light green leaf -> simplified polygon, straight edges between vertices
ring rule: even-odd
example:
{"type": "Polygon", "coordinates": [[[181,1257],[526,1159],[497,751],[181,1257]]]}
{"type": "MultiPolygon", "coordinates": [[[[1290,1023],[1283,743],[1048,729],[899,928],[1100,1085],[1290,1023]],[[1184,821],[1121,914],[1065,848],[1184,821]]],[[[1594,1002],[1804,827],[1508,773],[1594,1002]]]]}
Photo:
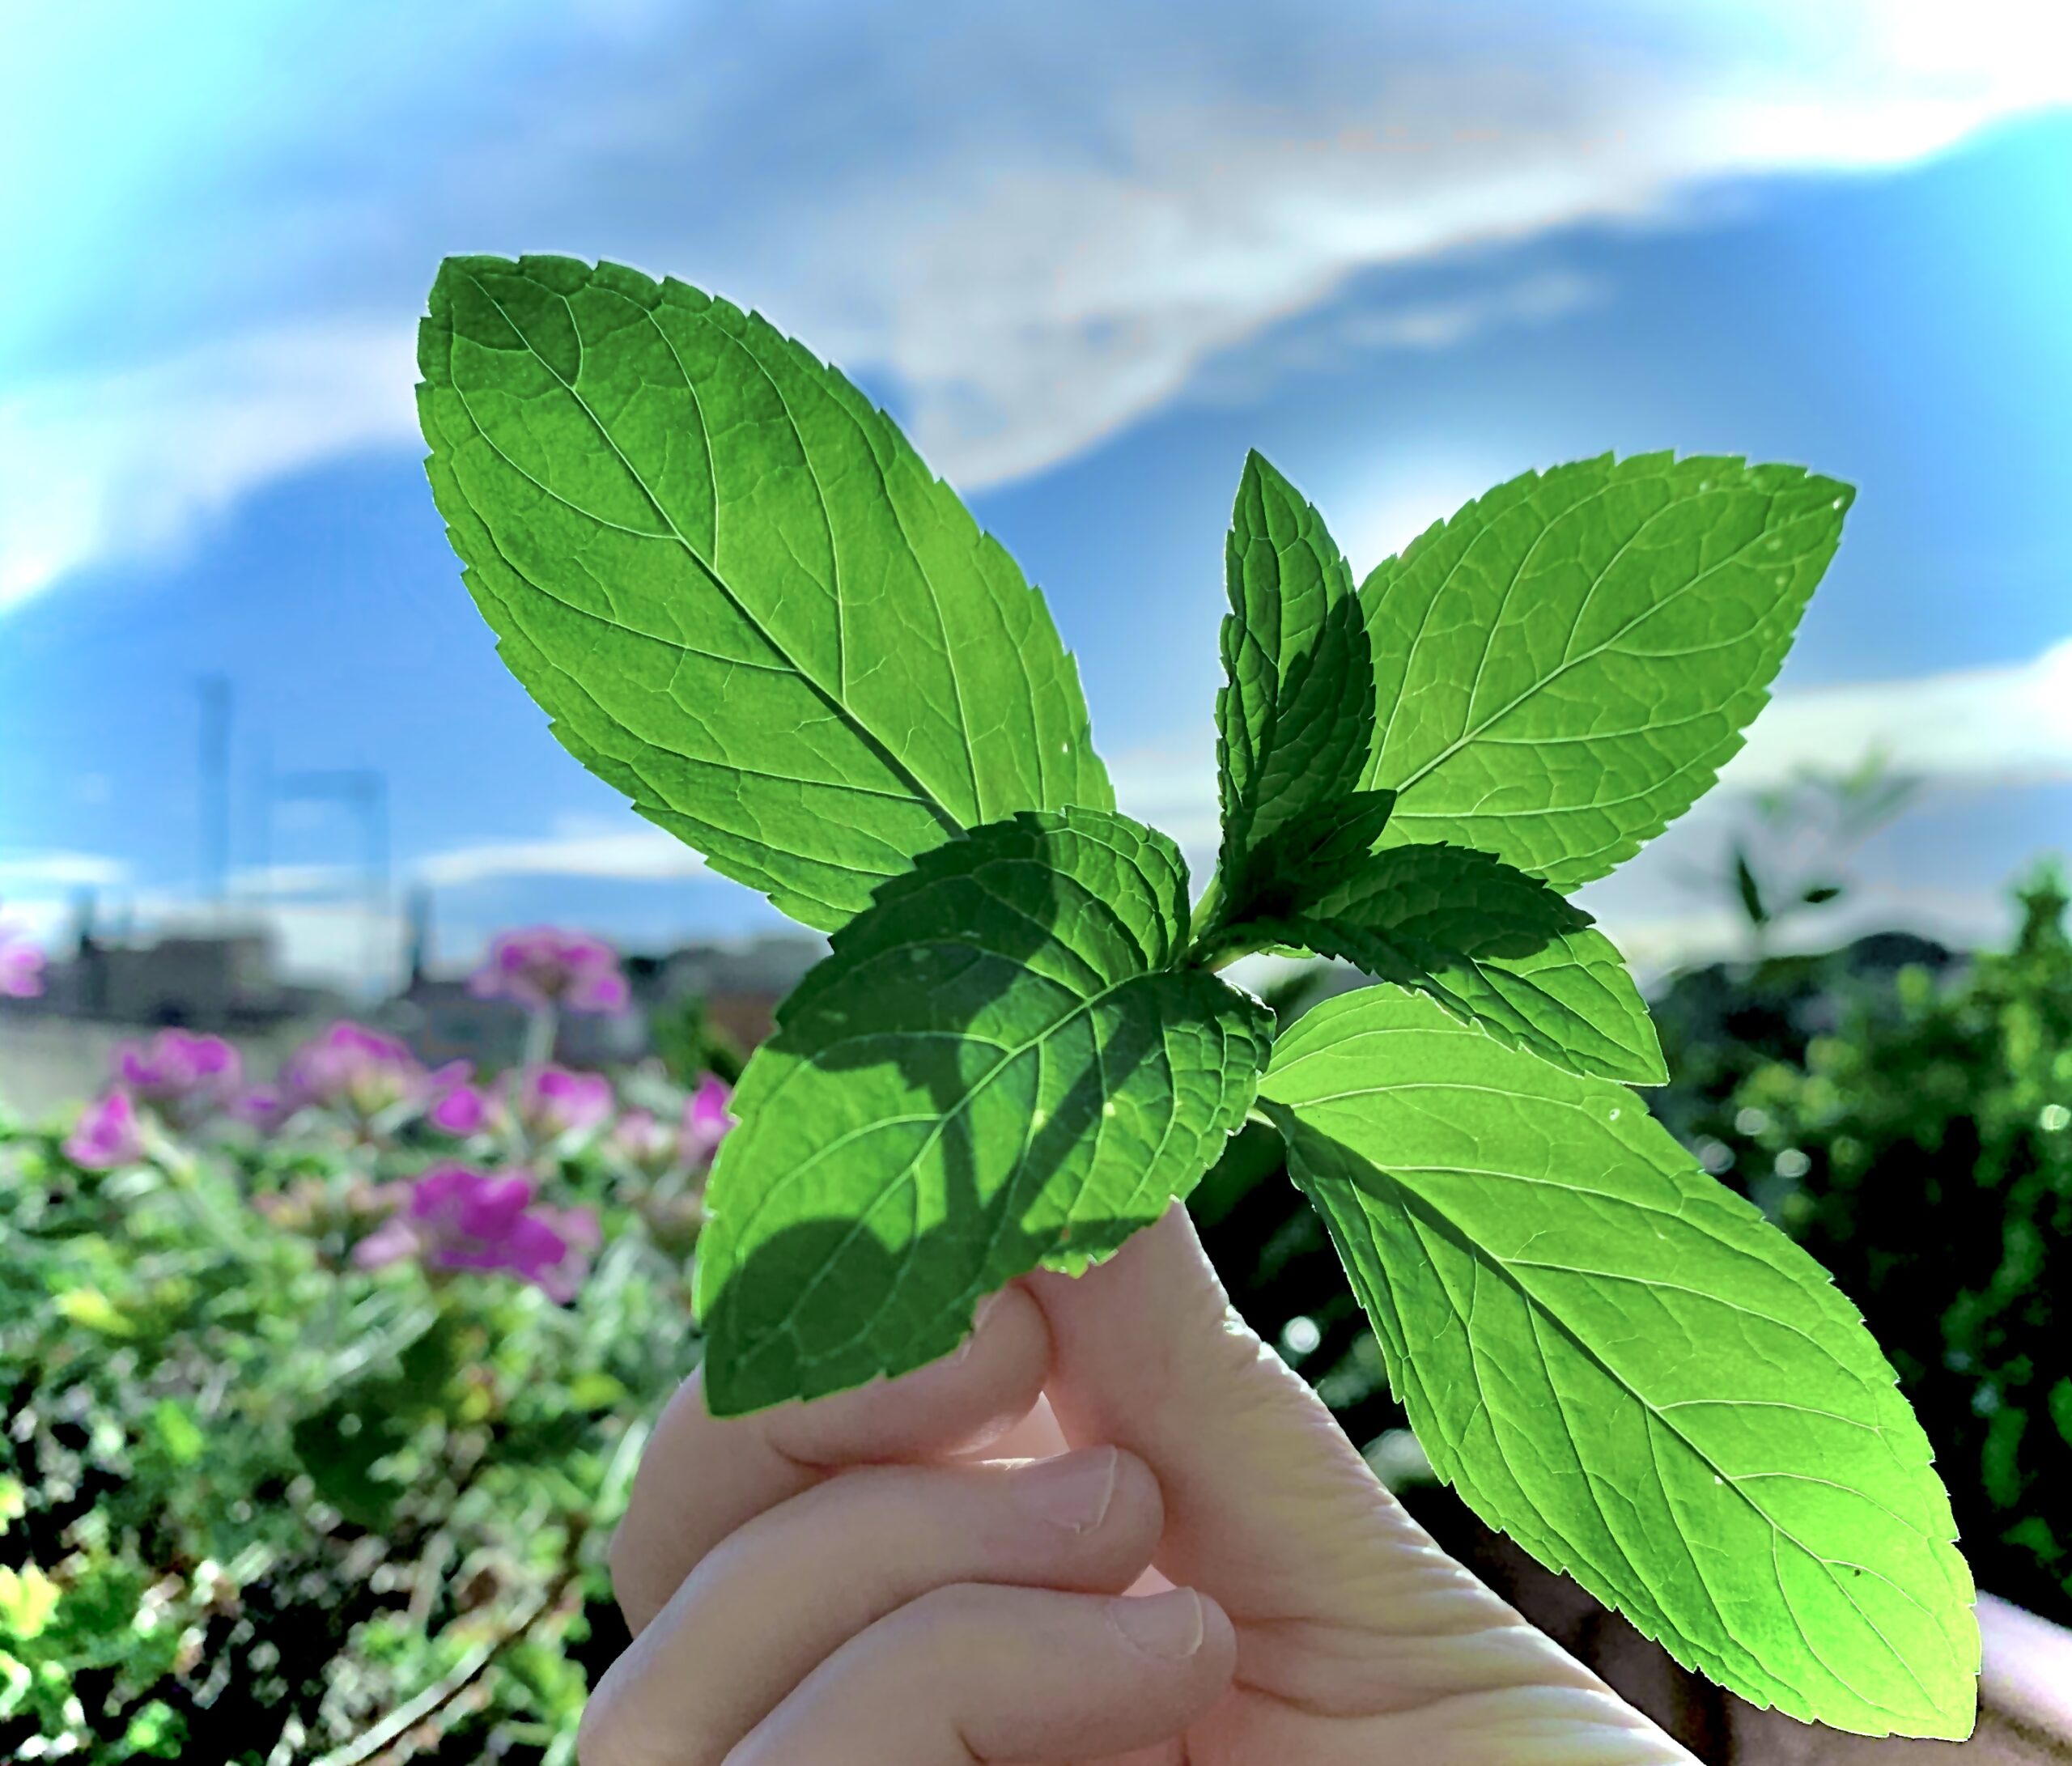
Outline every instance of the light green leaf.
{"type": "Polygon", "coordinates": [[[1227,680],[1216,699],[1222,843],[1218,877],[1220,898],[1233,911],[1242,912],[1289,855],[1284,836],[1300,826],[1312,830],[1305,847],[1314,847],[1345,799],[1359,787],[1374,725],[1373,670],[1367,656],[1368,639],[1348,567],[1317,511],[1255,450],[1246,457],[1226,546],[1226,586],[1232,610],[1222,624],[1221,647],[1227,680]]]}
{"type": "Polygon", "coordinates": [[[727,1139],[711,1180],[695,1297],[707,1331],[707,1399],[719,1415],[838,1390],[922,1365],[956,1346],[980,1297],[1039,1265],[1073,1271],[1110,1253],[1192,1187],[1243,1120],[1270,1043],[1272,1017],[1257,1001],[1200,970],[1178,970],[1188,927],[1186,867],[1170,839],[1110,811],[1024,813],[931,851],[834,938],[832,952],[781,1008],[777,1034],[755,1053],[732,1103],[742,1124],[727,1139]]]}
{"type": "Polygon", "coordinates": [[[170,1397],[159,1399],[149,1415],[153,1432],[169,1458],[177,1465],[189,1465],[200,1458],[206,1446],[206,1437],[189,1411],[177,1400],[170,1397]]]}
{"type": "Polygon", "coordinates": [[[552,718],[563,745],[654,820],[805,923],[831,929],[862,908],[876,885],[948,835],[1021,809],[1112,804],[1076,675],[1039,595],[878,410],[839,374],[762,320],[676,282],[563,258],[455,257],[442,265],[419,335],[419,405],[432,486],[471,591],[509,666],[552,718]]]}
{"type": "Polygon", "coordinates": [[[1247,922],[1230,936],[1250,946],[1293,946],[1350,962],[1371,976],[1427,993],[1463,1020],[1479,1024],[1505,1045],[1523,1048],[1574,1072],[1637,1085],[1662,1085],[1668,1076],[1648,1012],[1616,949],[1588,915],[1543,883],[1484,853],[1442,845],[1386,847],[1312,902],[1297,901],[1285,915],[1247,922]]]}
{"type": "Polygon", "coordinates": [[[1362,586],[1381,726],[1363,783],[1399,792],[1386,842],[1448,842],[1488,851],[1565,892],[1613,868],[1702,795],[1764,704],[1807,601],[1838,545],[1850,487],[1789,465],[1746,465],[1738,458],[1650,455],[1616,461],[1609,456],[1522,476],[1490,492],[1377,568],[1362,586]]]}
{"type": "Polygon", "coordinates": [[[1392,1381],[1435,1467],[1482,1518],[1622,1612],[1682,1661],[1754,1702],[1858,1733],[1963,1737],[1972,1729],[1979,1647],[1972,1584],[1926,1441],[1857,1311],[1810,1258],[1695,1165],[1628,1092],[1506,1049],[1416,995],[1381,987],[1331,1001],[1301,1018],[1278,1046],[1261,1098],[1288,1140],[1291,1170],[1323,1213],[1383,1347],[1392,1381]]]}

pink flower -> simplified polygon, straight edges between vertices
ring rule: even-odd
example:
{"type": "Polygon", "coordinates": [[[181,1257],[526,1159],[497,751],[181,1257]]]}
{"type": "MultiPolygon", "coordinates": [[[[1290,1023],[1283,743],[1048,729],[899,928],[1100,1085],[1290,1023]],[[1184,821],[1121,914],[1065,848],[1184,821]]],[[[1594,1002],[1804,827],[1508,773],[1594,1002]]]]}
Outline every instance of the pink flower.
{"type": "Polygon", "coordinates": [[[66,1155],[74,1164],[85,1170],[104,1171],[136,1162],[142,1155],[142,1142],[133,1099],[118,1085],[88,1106],[81,1114],[62,1147],[66,1155]]]}
{"type": "Polygon", "coordinates": [[[45,953],[36,945],[18,937],[4,925],[0,925],[0,997],[31,998],[40,995],[44,991],[43,975],[45,962],[45,953]]]}
{"type": "Polygon", "coordinates": [[[138,1100],[173,1109],[203,1110],[227,1106],[238,1096],[242,1076],[241,1062],[236,1049],[220,1038],[168,1028],[158,1033],[147,1042],[126,1042],[117,1051],[117,1072],[120,1082],[138,1100]]]}
{"type": "Polygon", "coordinates": [[[408,1199],[391,1218],[355,1247],[354,1261],[363,1268],[375,1268],[413,1255],[435,1269],[502,1271],[531,1282],[561,1303],[574,1297],[601,1236],[595,1213],[587,1208],[555,1208],[536,1204],[533,1181],[524,1173],[495,1174],[456,1164],[436,1165],[410,1185],[408,1199]]]}
{"type": "Polygon", "coordinates": [[[616,952],[607,944],[584,934],[539,926],[502,935],[495,940],[482,967],[471,978],[470,989],[481,997],[512,999],[533,1012],[558,1006],[577,1012],[609,1013],[624,1009],[630,995],[616,952]]]}
{"type": "Polygon", "coordinates": [[[522,1127],[535,1140],[546,1140],[596,1127],[610,1117],[614,1105],[610,1082],[603,1074],[575,1072],[546,1063],[519,1068],[506,1075],[503,1082],[503,1100],[522,1127]]]}
{"type": "Polygon", "coordinates": [[[427,1120],[439,1131],[457,1138],[466,1138],[491,1128],[502,1115],[501,1103],[487,1090],[467,1082],[454,1084],[438,1094],[427,1112],[427,1120]]]}
{"type": "Polygon", "coordinates": [[[659,1177],[673,1170],[702,1172],[710,1166],[720,1141],[736,1123],[728,1110],[731,1089],[715,1075],[705,1074],[676,1123],[664,1123],[645,1110],[631,1110],[619,1117],[609,1136],[610,1148],[629,1164],[651,1176],[659,1177]]]}
{"type": "Polygon", "coordinates": [[[686,1103],[680,1135],[686,1164],[709,1167],[726,1135],[737,1124],[728,1110],[732,1095],[731,1088],[713,1074],[707,1072],[686,1103]]]}
{"type": "Polygon", "coordinates": [[[401,1103],[425,1095],[435,1082],[402,1041],[349,1021],[341,1021],[295,1051],[283,1065],[279,1079],[282,1102],[290,1110],[311,1106],[344,1108],[365,1120],[401,1103]]]}

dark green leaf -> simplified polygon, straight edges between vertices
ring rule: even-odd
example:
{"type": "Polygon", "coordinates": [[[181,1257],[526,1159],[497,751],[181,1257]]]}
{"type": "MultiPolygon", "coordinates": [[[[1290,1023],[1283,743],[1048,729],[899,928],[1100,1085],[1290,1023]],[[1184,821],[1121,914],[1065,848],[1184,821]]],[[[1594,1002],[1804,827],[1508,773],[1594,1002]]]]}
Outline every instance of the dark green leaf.
{"type": "Polygon", "coordinates": [[[979,1297],[1038,1265],[1072,1270],[1106,1255],[1192,1187],[1244,1119],[1271,1037],[1271,1019],[1257,1001],[1199,970],[1176,970],[1187,938],[1187,872],[1170,841],[1110,811],[1022,814],[932,850],[834,937],[833,950],[782,1008],[777,1034],[752,1058],[733,1105],[743,1123],[726,1141],[712,1178],[697,1277],[697,1306],[707,1330],[707,1402],[722,1415],[840,1389],[921,1365],[956,1346],[979,1297]]]}
{"type": "Polygon", "coordinates": [[[1226,583],[1231,611],[1222,622],[1221,647],[1227,681],[1216,698],[1222,831],[1219,894],[1233,916],[1248,911],[1257,893],[1292,857],[1287,836],[1304,830],[1298,846],[1311,852],[1354,813],[1343,801],[1358,788],[1368,758],[1374,703],[1367,635],[1348,567],[1316,510],[1255,450],[1247,456],[1226,544],[1226,583]]]}
{"type": "Polygon", "coordinates": [[[1233,930],[1233,939],[1254,945],[1289,945],[1350,962],[1370,975],[1427,993],[1467,1021],[1478,1024],[1501,1040],[1576,1072],[1639,1085],[1662,1085],[1668,1076],[1648,1012],[1616,949],[1590,919],[1544,884],[1484,853],[1437,844],[1384,848],[1339,885],[1282,917],[1252,922],[1233,930]]]}
{"type": "Polygon", "coordinates": [[[948,835],[1022,809],[1112,803],[1074,668],[1038,594],[882,414],[844,379],[762,320],[680,283],[562,258],[461,257],[442,266],[419,336],[420,409],[435,495],[474,598],[512,670],[551,716],[563,744],[653,820],[808,923],[831,929],[861,908],[877,883],[948,835]]]}
{"type": "Polygon", "coordinates": [[[1733,852],[1733,869],[1737,894],[1745,915],[1752,926],[1760,928],[1767,924],[1771,918],[1759,883],[1743,848],[1737,847],[1733,852]]]}

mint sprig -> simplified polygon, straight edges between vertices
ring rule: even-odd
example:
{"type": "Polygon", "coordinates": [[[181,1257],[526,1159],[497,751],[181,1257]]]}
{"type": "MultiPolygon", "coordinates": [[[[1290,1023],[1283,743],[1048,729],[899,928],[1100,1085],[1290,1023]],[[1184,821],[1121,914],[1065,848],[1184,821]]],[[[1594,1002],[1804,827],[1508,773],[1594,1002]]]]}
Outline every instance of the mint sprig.
{"type": "Polygon", "coordinates": [[[1852,491],[1800,469],[1722,457],[1605,456],[1513,479],[1437,525],[1357,585],[1318,510],[1257,453],[1245,461],[1228,542],[1218,754],[1223,835],[1216,874],[1190,912],[1186,869],[1170,839],[1115,813],[1073,666],[1037,592],[879,412],[836,372],[756,316],[677,282],[561,258],[465,258],[443,267],[420,335],[429,475],[478,605],[567,747],[648,816],[834,940],[749,1066],[713,1178],[695,1284],[713,1408],[737,1412],[900,1373],[953,1349],[981,1296],[1034,1267],[1081,1269],[1190,1191],[1257,1102],[1331,1233],[1431,1461],[1480,1514],[1743,1697],[1861,1733],[1961,1736],[1971,1730],[1978,1648],[1971,1586],[1926,1443],[1860,1317],[1802,1251],[1692,1164],[1626,1087],[1666,1077],[1648,1014],[1614,946],[1562,893],[1610,869],[1692,804],[1743,740],[1839,538],[1852,491]],[[1375,979],[1276,1038],[1272,1013],[1214,971],[1267,947],[1343,955],[1375,979]]]}

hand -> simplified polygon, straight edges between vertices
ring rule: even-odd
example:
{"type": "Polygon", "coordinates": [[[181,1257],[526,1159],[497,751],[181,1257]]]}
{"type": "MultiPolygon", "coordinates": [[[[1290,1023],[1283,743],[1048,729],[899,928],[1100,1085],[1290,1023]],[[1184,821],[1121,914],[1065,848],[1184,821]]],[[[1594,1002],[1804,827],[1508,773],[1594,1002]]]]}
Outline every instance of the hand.
{"type": "Polygon", "coordinates": [[[1306,1386],[1236,1318],[1179,1206],[1081,1278],[1038,1272],[1003,1291],[958,1355],[892,1382],[724,1422],[709,1417],[694,1376],[659,1423],[613,1550],[614,1582],[636,1640],[597,1689],[579,1743],[582,1766],[959,1766],[974,1761],[1078,1762],[1086,1766],[1653,1765],[1692,1758],[1439,1550],[1387,1493],[1306,1386]]]}

